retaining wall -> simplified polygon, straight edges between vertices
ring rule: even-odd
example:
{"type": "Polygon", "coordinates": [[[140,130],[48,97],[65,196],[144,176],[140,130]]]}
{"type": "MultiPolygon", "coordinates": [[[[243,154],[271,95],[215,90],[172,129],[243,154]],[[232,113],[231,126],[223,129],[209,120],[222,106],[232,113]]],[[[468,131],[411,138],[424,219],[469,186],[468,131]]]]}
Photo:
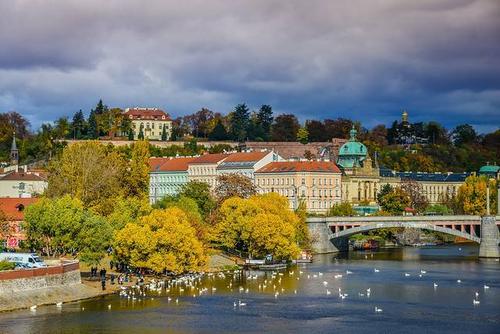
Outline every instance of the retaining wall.
{"type": "Polygon", "coordinates": [[[17,292],[45,288],[65,286],[81,283],[79,264],[78,262],[67,262],[60,265],[43,268],[4,271],[0,272],[0,295],[13,294],[17,292]]]}

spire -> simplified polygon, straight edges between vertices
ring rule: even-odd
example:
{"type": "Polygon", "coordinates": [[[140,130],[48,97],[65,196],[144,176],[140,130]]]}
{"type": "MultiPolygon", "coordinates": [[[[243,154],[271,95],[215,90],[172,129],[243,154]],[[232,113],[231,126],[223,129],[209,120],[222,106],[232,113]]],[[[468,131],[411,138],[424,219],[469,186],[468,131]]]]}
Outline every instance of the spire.
{"type": "Polygon", "coordinates": [[[18,149],[17,150],[16,139],[16,135],[14,131],[13,133],[13,138],[11,147],[11,151],[17,151],[18,149]]]}
{"type": "Polygon", "coordinates": [[[350,131],[350,139],[348,140],[352,141],[356,141],[357,129],[356,131],[355,127],[353,123],[351,130],[350,131]]]}
{"type": "Polygon", "coordinates": [[[15,131],[13,134],[13,138],[10,155],[11,163],[13,165],[17,165],[19,161],[19,154],[16,143],[15,131]]]}

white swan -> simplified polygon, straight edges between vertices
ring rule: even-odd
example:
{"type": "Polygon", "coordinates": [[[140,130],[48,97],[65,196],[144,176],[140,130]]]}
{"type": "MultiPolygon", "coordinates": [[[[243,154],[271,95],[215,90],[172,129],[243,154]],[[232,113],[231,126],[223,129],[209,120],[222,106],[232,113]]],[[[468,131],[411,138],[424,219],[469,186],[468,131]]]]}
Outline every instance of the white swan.
{"type": "Polygon", "coordinates": [[[382,309],[377,307],[376,305],[375,308],[376,309],[374,309],[376,313],[379,313],[383,311],[382,309]]]}
{"type": "Polygon", "coordinates": [[[57,302],[56,305],[58,307],[62,307],[63,302],[61,301],[62,302],[57,302]]]}

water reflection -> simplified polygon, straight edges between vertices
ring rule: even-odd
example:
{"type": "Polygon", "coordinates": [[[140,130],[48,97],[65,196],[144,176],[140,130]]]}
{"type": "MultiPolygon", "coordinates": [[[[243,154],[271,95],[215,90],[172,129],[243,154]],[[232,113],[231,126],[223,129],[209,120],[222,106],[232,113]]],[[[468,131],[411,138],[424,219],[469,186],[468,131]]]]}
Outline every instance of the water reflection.
{"type": "Polygon", "coordinates": [[[0,332],[13,333],[189,333],[232,333],[237,332],[260,333],[264,332],[311,333],[329,332],[356,333],[368,330],[372,333],[404,332],[447,333],[455,332],[494,333],[500,323],[500,264],[496,261],[477,261],[477,247],[465,246],[443,247],[391,249],[374,252],[352,252],[348,254],[317,256],[312,264],[296,266],[280,272],[245,271],[194,277],[184,280],[82,302],[63,305],[62,310],[53,306],[39,307],[35,313],[25,310],[0,315],[0,332]],[[480,304],[472,305],[477,293],[480,304]],[[375,307],[380,308],[383,312],[375,312],[375,307]],[[484,284],[491,287],[484,290],[484,284]]]}

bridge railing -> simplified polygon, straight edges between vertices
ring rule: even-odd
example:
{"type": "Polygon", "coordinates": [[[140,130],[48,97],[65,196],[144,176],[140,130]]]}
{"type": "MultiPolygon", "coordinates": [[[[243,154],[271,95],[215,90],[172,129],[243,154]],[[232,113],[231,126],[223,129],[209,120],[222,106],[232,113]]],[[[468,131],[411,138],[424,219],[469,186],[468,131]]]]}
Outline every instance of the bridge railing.
{"type": "MultiPolygon", "coordinates": [[[[364,216],[342,217],[313,217],[307,218],[307,222],[312,223],[318,223],[322,222],[329,223],[366,223],[389,222],[425,222],[444,223],[448,222],[458,224],[467,222],[468,223],[474,223],[479,224],[481,220],[481,216],[473,215],[458,215],[436,216],[364,216]]],[[[500,216],[497,216],[497,222],[500,222],[500,216]]]]}

